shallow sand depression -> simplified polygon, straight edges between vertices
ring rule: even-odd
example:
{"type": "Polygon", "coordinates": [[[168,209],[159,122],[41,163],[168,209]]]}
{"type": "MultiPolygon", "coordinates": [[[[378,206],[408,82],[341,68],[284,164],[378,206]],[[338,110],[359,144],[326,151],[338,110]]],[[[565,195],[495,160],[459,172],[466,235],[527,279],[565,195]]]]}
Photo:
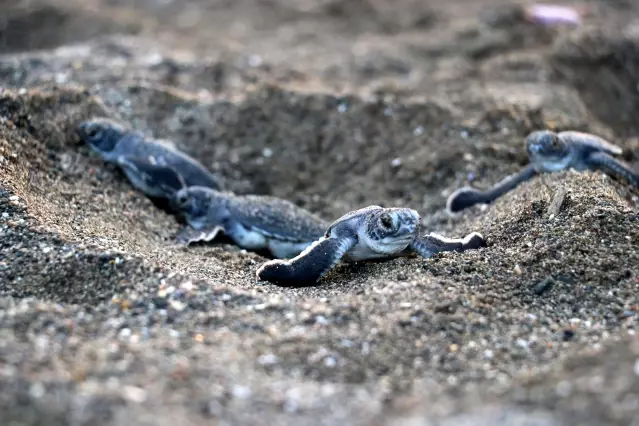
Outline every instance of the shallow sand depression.
{"type": "Polygon", "coordinates": [[[639,279],[639,223],[637,191],[602,173],[568,171],[534,178],[487,207],[475,207],[453,218],[444,214],[445,196],[464,184],[484,189],[526,164],[523,139],[537,128],[590,131],[624,148],[623,159],[639,169],[636,113],[639,57],[634,3],[589,2],[590,13],[581,27],[539,27],[522,18],[521,9],[499,1],[397,2],[370,0],[271,2],[128,2],[92,1],[9,3],[0,41],[0,90],[0,418],[3,425],[335,424],[390,425],[627,425],[639,418],[639,341],[634,337],[639,279]],[[221,175],[235,192],[278,195],[332,221],[350,210],[373,204],[411,207],[421,212],[423,229],[456,238],[476,230],[488,238],[488,247],[478,250],[337,266],[315,286],[288,289],[255,280],[255,269],[267,259],[224,242],[180,248],[172,240],[182,225],[131,187],[119,171],[107,165],[77,139],[76,122],[97,115],[115,118],[150,136],[168,139],[221,175]],[[566,192],[559,209],[552,201],[566,192]]]}

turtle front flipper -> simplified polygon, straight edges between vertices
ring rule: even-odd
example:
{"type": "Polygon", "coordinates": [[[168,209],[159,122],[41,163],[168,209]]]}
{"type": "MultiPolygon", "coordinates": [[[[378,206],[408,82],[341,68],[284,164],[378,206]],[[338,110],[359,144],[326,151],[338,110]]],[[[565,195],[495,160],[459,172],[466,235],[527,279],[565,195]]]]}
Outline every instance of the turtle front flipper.
{"type": "Polygon", "coordinates": [[[632,185],[637,188],[639,188],[639,173],[615,158],[603,152],[595,152],[588,156],[586,160],[589,168],[602,171],[607,174],[618,176],[627,180],[632,185]]]}
{"type": "Polygon", "coordinates": [[[559,138],[570,143],[588,146],[611,155],[621,155],[623,151],[622,148],[601,137],[588,133],[576,131],[564,131],[557,134],[559,138]]]}
{"type": "Polygon", "coordinates": [[[170,141],[159,139],[152,140],[156,145],[164,148],[168,148],[168,152],[163,149],[152,152],[149,156],[149,160],[154,164],[162,166],[170,166],[176,168],[183,176],[185,183],[189,186],[200,186],[210,188],[214,190],[222,190],[223,185],[215,174],[211,172],[199,162],[185,153],[176,149],[174,144],[170,141]]]}
{"type": "Polygon", "coordinates": [[[464,187],[457,190],[448,197],[446,206],[448,213],[456,213],[477,204],[489,204],[501,196],[517,187],[519,184],[532,178],[537,173],[532,165],[528,165],[524,169],[517,173],[507,177],[487,191],[481,191],[468,187],[464,187]]]}
{"type": "Polygon", "coordinates": [[[426,259],[437,253],[441,252],[456,251],[461,252],[466,250],[477,249],[482,247],[486,247],[486,242],[482,235],[476,232],[474,232],[461,239],[451,239],[432,233],[423,237],[416,238],[408,247],[426,259]]]}
{"type": "Polygon", "coordinates": [[[191,228],[186,228],[181,231],[176,235],[175,240],[176,244],[187,246],[192,243],[199,242],[207,242],[212,241],[223,228],[220,226],[217,226],[207,229],[196,230],[191,228]]]}
{"type": "Polygon", "coordinates": [[[149,196],[171,198],[176,192],[186,186],[183,178],[176,170],[171,167],[162,165],[157,165],[143,159],[134,157],[119,156],[116,161],[118,165],[124,172],[134,186],[149,196]]]}
{"type": "Polygon", "coordinates": [[[316,241],[296,257],[289,260],[274,260],[264,263],[257,271],[257,279],[267,281],[280,285],[296,287],[315,283],[327,272],[336,265],[339,261],[357,242],[356,238],[352,236],[346,237],[323,237],[316,241]]]}

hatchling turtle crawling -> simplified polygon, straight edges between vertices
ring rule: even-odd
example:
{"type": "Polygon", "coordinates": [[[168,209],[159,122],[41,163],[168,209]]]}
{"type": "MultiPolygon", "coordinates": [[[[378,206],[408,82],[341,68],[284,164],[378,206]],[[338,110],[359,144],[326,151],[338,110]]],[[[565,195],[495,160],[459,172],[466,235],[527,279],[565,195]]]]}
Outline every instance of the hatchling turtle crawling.
{"type": "Polygon", "coordinates": [[[94,151],[100,154],[105,161],[118,165],[129,179],[132,185],[150,197],[164,198],[169,199],[180,189],[185,186],[204,186],[219,190],[221,186],[217,178],[195,159],[157,140],[146,138],[142,133],[130,130],[113,120],[105,118],[95,118],[80,123],[77,127],[77,132],[82,140],[86,142],[94,151]],[[157,169],[153,166],[162,166],[157,169]]]}
{"type": "Polygon", "coordinates": [[[526,150],[530,160],[530,164],[516,174],[509,176],[486,191],[481,191],[468,187],[460,188],[449,196],[447,202],[447,209],[449,213],[455,213],[479,203],[488,204],[539,173],[551,173],[571,168],[577,171],[596,170],[625,179],[632,185],[639,188],[639,173],[633,170],[627,165],[612,156],[622,154],[622,149],[599,137],[591,134],[573,131],[555,132],[545,130],[532,132],[525,140],[526,150]]]}
{"type": "Polygon", "coordinates": [[[323,235],[329,223],[288,201],[270,196],[248,195],[236,195],[229,192],[216,191],[209,188],[193,186],[179,190],[172,200],[173,208],[182,213],[190,227],[180,232],[176,238],[178,243],[187,245],[193,242],[213,240],[221,231],[230,238],[239,246],[249,250],[269,250],[274,258],[291,258],[297,255],[323,235]]]}
{"type": "Polygon", "coordinates": [[[342,259],[352,262],[364,260],[390,258],[409,255],[414,252],[427,259],[437,252],[454,251],[462,251],[484,247],[486,240],[478,233],[472,233],[462,239],[448,239],[432,233],[423,237],[419,235],[420,225],[420,216],[415,210],[404,208],[384,208],[374,205],[345,214],[329,226],[323,236],[315,241],[299,255],[289,260],[274,260],[264,263],[257,271],[257,279],[287,286],[298,286],[316,282],[342,259]]]}

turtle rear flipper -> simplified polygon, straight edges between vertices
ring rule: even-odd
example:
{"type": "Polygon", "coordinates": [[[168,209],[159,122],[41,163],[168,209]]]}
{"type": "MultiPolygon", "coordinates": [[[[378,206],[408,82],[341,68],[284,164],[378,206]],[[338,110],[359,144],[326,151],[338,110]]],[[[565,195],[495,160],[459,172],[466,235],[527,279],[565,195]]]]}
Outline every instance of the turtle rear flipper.
{"type": "Polygon", "coordinates": [[[607,174],[616,175],[627,180],[632,185],[637,188],[639,188],[639,173],[631,169],[631,168],[620,161],[603,152],[595,152],[588,156],[586,160],[589,168],[602,171],[607,174]]]}
{"type": "Polygon", "coordinates": [[[448,213],[456,213],[477,204],[489,204],[501,196],[514,189],[523,182],[532,178],[537,173],[532,165],[528,165],[519,172],[507,177],[486,191],[481,191],[468,187],[464,187],[457,190],[448,197],[446,206],[448,213]]]}
{"type": "Polygon", "coordinates": [[[209,229],[195,230],[196,229],[186,228],[179,232],[175,238],[175,243],[182,245],[188,245],[192,243],[199,242],[208,242],[213,240],[223,229],[221,226],[216,226],[209,229]]]}
{"type": "Polygon", "coordinates": [[[476,232],[474,232],[461,239],[451,239],[432,233],[423,237],[416,238],[411,244],[410,248],[425,258],[428,258],[437,253],[441,252],[456,251],[461,252],[466,250],[477,249],[482,247],[486,247],[486,242],[482,235],[476,232]]]}
{"type": "Polygon", "coordinates": [[[274,260],[264,263],[257,271],[257,279],[267,281],[284,286],[301,286],[315,283],[328,271],[336,265],[339,261],[357,242],[355,236],[323,238],[316,241],[299,255],[291,260],[274,260]]]}
{"type": "Polygon", "coordinates": [[[150,196],[170,198],[178,191],[186,186],[183,178],[174,168],[167,166],[153,164],[141,158],[133,157],[119,156],[116,161],[118,165],[124,172],[134,186],[145,193],[150,196]]]}
{"type": "Polygon", "coordinates": [[[462,187],[453,192],[447,199],[446,209],[449,214],[454,214],[471,207],[476,204],[485,203],[486,193],[470,187],[462,187]]]}

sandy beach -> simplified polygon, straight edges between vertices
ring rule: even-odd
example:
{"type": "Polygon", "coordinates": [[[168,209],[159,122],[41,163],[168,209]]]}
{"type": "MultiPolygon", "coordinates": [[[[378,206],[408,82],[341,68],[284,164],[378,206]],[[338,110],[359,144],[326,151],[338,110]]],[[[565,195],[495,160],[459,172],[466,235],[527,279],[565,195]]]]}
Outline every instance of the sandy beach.
{"type": "Polygon", "coordinates": [[[639,425],[639,340],[636,336],[639,277],[639,193],[622,181],[597,172],[566,172],[537,176],[488,206],[476,206],[452,218],[444,210],[447,195],[464,184],[485,189],[527,164],[523,138],[534,129],[577,130],[597,134],[623,148],[622,159],[639,171],[639,2],[588,0],[580,25],[534,23],[524,9],[533,2],[378,0],[78,0],[56,1],[6,1],[0,19],[0,413],[1,425],[259,425],[639,425]],[[255,271],[267,258],[224,241],[181,247],[173,239],[184,225],[134,189],[118,169],[101,161],[74,133],[78,121],[95,116],[109,116],[151,137],[167,139],[223,177],[227,187],[239,194],[267,194],[287,199],[331,222],[350,210],[370,205],[413,207],[421,214],[423,230],[457,238],[476,230],[487,238],[488,247],[467,252],[339,265],[314,286],[290,289],[255,280],[255,271]]]}

